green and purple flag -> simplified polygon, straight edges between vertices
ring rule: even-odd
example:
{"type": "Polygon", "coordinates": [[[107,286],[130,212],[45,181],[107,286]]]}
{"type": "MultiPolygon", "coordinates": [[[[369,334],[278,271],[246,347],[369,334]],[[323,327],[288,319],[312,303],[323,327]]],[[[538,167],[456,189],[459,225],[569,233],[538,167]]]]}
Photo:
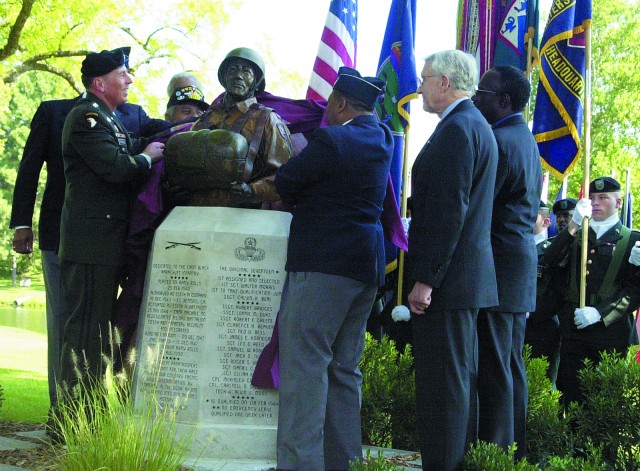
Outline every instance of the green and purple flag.
{"type": "MultiPolygon", "coordinates": [[[[417,92],[418,83],[414,52],[415,36],[416,0],[393,0],[391,6],[383,41],[378,65],[377,76],[386,83],[386,89],[383,98],[376,106],[376,111],[379,119],[389,126],[394,136],[394,155],[391,166],[390,176],[395,195],[396,204],[400,206],[400,197],[404,188],[403,176],[405,139],[409,127],[410,115],[410,100],[418,97],[417,92]]],[[[406,249],[406,238],[403,229],[390,244],[386,244],[387,272],[395,269],[395,262],[397,258],[397,246],[406,249]]]]}

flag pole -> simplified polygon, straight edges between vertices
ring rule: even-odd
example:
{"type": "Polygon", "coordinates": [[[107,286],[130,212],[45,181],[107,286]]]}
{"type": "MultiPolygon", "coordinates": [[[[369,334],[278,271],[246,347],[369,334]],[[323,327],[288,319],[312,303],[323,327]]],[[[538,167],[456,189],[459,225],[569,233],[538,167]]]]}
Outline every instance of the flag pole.
{"type": "MultiPolygon", "coordinates": [[[[526,71],[526,75],[530,82],[531,78],[533,69],[532,62],[532,58],[533,38],[529,36],[527,46],[526,71]]],[[[524,118],[527,123],[529,122],[530,111],[531,105],[531,94],[528,100],[527,106],[525,110],[525,114],[524,118]]]]}
{"type": "MultiPolygon", "coordinates": [[[[407,122],[405,129],[405,133],[403,141],[404,147],[403,151],[402,174],[401,206],[401,217],[406,219],[407,209],[407,202],[408,198],[407,193],[409,171],[408,170],[408,143],[410,126],[407,122]]],[[[398,271],[397,294],[397,307],[402,305],[403,292],[404,274],[405,251],[401,249],[399,250],[398,271]]]]}
{"type": "Polygon", "coordinates": [[[630,170],[628,167],[626,170],[625,193],[625,197],[623,206],[622,217],[623,225],[626,225],[629,213],[629,199],[628,195],[630,194],[630,170]]]}
{"type": "MultiPolygon", "coordinates": [[[[590,178],[589,174],[591,147],[591,47],[591,24],[585,28],[585,95],[584,118],[584,145],[583,168],[583,197],[588,199],[590,178]]],[[[588,240],[589,218],[584,218],[582,224],[582,244],[581,261],[580,284],[580,309],[586,306],[586,279],[588,248],[588,240]]]]}

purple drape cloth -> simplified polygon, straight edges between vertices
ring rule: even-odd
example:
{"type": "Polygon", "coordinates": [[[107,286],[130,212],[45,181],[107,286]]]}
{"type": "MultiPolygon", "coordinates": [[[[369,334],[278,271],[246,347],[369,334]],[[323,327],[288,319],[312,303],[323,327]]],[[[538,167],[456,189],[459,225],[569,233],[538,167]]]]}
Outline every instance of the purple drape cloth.
{"type": "MultiPolygon", "coordinates": [[[[150,178],[142,185],[139,192],[130,204],[130,223],[128,235],[125,244],[126,277],[122,283],[122,290],[118,299],[114,313],[113,324],[120,331],[122,340],[121,351],[127,351],[131,346],[131,337],[137,326],[142,299],[149,251],[155,230],[160,224],[166,212],[164,206],[161,188],[162,177],[164,172],[164,161],[160,161],[152,165],[150,178]]],[[[185,123],[173,127],[152,137],[151,140],[165,143],[173,135],[190,129],[193,123],[185,123]]]]}

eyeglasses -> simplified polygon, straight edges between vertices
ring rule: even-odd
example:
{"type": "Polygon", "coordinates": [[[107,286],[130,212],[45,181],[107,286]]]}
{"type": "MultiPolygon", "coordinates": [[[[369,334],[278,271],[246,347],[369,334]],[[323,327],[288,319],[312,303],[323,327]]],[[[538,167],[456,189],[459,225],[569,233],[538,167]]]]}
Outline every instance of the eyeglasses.
{"type": "Polygon", "coordinates": [[[433,74],[431,75],[427,75],[418,79],[418,88],[420,88],[422,87],[425,80],[432,77],[440,77],[443,75],[441,74],[433,74]]]}
{"type": "Polygon", "coordinates": [[[480,94],[484,93],[487,94],[498,95],[499,93],[495,91],[488,90],[477,88],[475,90],[475,94],[480,94]]]}

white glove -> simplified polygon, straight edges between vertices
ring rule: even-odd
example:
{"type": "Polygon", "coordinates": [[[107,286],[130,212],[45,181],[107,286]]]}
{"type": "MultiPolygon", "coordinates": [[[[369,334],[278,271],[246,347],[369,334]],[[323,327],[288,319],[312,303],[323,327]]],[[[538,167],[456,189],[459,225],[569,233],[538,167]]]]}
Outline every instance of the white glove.
{"type": "Polygon", "coordinates": [[[640,241],[637,241],[631,251],[629,259],[629,263],[630,263],[637,266],[640,265],[640,241]]]}
{"type": "Polygon", "coordinates": [[[587,306],[583,308],[577,308],[574,313],[574,322],[578,329],[582,329],[597,322],[601,320],[601,316],[597,309],[591,306],[587,306]]]}
{"type": "Polygon", "coordinates": [[[397,306],[393,309],[391,314],[392,318],[395,322],[404,321],[409,321],[411,316],[410,317],[410,312],[408,308],[407,307],[403,305],[398,305],[400,306],[397,306]]]}
{"type": "Polygon", "coordinates": [[[592,207],[590,199],[584,198],[577,202],[577,203],[572,216],[572,221],[579,226],[582,226],[583,221],[584,217],[591,218],[592,214],[592,207]]]}
{"type": "Polygon", "coordinates": [[[401,218],[401,220],[406,237],[407,235],[408,237],[409,225],[410,227],[411,218],[401,218]]]}

